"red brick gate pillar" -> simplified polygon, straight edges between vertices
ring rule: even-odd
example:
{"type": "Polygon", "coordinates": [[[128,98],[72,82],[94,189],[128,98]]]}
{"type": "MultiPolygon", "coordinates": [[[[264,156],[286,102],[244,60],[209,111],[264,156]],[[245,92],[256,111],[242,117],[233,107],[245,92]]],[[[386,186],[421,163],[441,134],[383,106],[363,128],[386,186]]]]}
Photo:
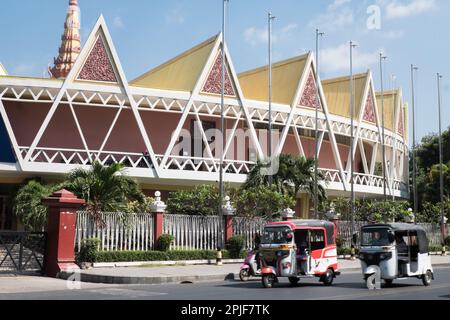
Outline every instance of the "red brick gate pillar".
{"type": "Polygon", "coordinates": [[[163,234],[164,230],[164,215],[166,211],[166,207],[167,207],[163,201],[161,201],[161,194],[159,191],[155,191],[155,200],[151,206],[151,212],[153,213],[154,225],[153,235],[154,241],[154,245],[156,246],[159,238],[163,234]]]}
{"type": "Polygon", "coordinates": [[[76,211],[86,202],[78,198],[72,193],[63,189],[51,195],[50,197],[43,199],[42,203],[48,207],[47,243],[46,247],[45,264],[45,274],[50,277],[57,277],[59,273],[64,270],[75,270],[80,268],[75,263],[75,250],[74,245],[75,239],[76,217],[76,211]]]}

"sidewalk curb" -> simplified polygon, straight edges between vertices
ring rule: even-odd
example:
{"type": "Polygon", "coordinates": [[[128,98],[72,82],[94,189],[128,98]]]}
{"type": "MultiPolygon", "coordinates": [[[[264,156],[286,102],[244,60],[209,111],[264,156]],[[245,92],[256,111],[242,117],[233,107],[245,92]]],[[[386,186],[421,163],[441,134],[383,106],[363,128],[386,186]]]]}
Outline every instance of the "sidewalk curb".
{"type": "MultiPolygon", "coordinates": [[[[206,275],[186,276],[166,276],[162,277],[160,276],[154,277],[118,276],[91,274],[80,272],[63,271],[59,274],[59,278],[66,280],[74,280],[82,282],[106,284],[157,284],[180,283],[186,282],[187,283],[191,283],[205,281],[218,281],[235,280],[239,279],[238,273],[230,273],[206,275]]],[[[340,268],[341,273],[353,273],[361,271],[360,267],[353,267],[349,268],[340,268]]],[[[444,263],[434,263],[433,267],[450,267],[450,263],[446,262],[444,263]]]]}
{"type": "Polygon", "coordinates": [[[205,281],[219,281],[234,280],[239,278],[239,275],[234,273],[209,275],[187,276],[178,276],[156,277],[137,277],[115,276],[109,276],[93,274],[80,273],[76,272],[64,271],[59,274],[60,279],[66,280],[75,278],[78,281],[82,282],[106,284],[156,284],[179,283],[184,283],[182,282],[191,283],[205,281]]]}

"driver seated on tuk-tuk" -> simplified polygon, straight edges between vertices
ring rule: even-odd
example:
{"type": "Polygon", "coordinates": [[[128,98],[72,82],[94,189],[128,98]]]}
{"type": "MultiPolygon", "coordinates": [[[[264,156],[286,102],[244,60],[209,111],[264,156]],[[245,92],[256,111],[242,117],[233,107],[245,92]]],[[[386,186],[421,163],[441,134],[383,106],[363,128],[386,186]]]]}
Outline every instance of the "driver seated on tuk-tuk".
{"type": "Polygon", "coordinates": [[[386,241],[383,238],[380,232],[375,232],[373,233],[372,246],[381,246],[385,245],[386,241]]]}
{"type": "Polygon", "coordinates": [[[404,240],[403,236],[399,235],[396,235],[395,238],[396,242],[396,246],[397,250],[399,256],[406,257],[408,256],[408,246],[404,240]]]}

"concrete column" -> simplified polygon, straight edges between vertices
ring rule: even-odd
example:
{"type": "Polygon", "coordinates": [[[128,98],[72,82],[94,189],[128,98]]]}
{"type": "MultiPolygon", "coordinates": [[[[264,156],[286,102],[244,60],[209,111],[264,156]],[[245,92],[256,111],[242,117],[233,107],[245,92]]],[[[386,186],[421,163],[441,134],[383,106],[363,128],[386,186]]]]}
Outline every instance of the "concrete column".
{"type": "Polygon", "coordinates": [[[233,221],[233,217],[235,213],[235,210],[231,204],[230,198],[231,197],[227,196],[225,198],[226,204],[222,206],[222,212],[224,217],[225,233],[225,243],[229,241],[233,234],[233,230],[232,225],[233,221]]]}
{"type": "Polygon", "coordinates": [[[76,212],[81,206],[85,204],[85,201],[76,197],[73,193],[63,189],[51,195],[50,197],[43,199],[42,203],[48,207],[47,243],[45,259],[45,274],[50,277],[57,277],[61,271],[76,270],[80,268],[75,264],[75,251],[74,244],[75,240],[76,216],[76,212]]]}
{"type": "Polygon", "coordinates": [[[161,202],[161,192],[157,191],[155,193],[155,200],[151,206],[151,212],[153,213],[154,223],[154,228],[153,232],[154,236],[154,244],[156,245],[158,240],[163,233],[164,227],[163,229],[164,223],[164,215],[166,211],[167,206],[166,205],[162,200],[161,202]]]}

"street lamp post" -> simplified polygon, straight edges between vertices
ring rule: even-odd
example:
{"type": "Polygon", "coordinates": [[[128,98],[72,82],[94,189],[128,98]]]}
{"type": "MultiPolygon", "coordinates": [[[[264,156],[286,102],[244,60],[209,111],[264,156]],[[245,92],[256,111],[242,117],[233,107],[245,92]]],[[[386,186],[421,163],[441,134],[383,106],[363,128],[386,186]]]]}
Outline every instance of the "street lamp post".
{"type": "MultiPolygon", "coordinates": [[[[269,162],[273,161],[272,160],[272,22],[275,18],[270,11],[268,14],[268,58],[269,62],[268,71],[268,93],[269,97],[268,98],[269,102],[268,127],[269,133],[268,150],[268,154],[269,162]]],[[[269,185],[272,186],[273,180],[272,172],[269,172],[269,185]]]]}
{"type": "MultiPolygon", "coordinates": [[[[351,130],[351,139],[350,154],[351,186],[351,233],[353,237],[355,220],[354,218],[355,208],[354,180],[354,161],[353,157],[354,141],[354,100],[353,65],[353,49],[357,46],[350,40],[350,108],[351,130]]],[[[352,259],[354,259],[354,245],[352,242],[352,259]]]]}
{"type": "MultiPolygon", "coordinates": [[[[415,128],[416,130],[415,123],[415,92],[414,71],[418,71],[418,67],[411,64],[411,77],[412,99],[412,128],[413,142],[412,147],[413,169],[413,190],[414,212],[414,216],[417,217],[418,211],[418,204],[417,183],[417,169],[416,146],[416,135],[415,128]]],[[[415,223],[417,223],[416,220],[415,218],[415,223]]]]}
{"type": "Polygon", "coordinates": [[[222,25],[222,52],[221,59],[222,57],[221,84],[221,112],[220,123],[222,139],[222,143],[220,149],[220,158],[219,181],[219,206],[218,210],[219,212],[219,216],[222,216],[222,209],[224,194],[223,168],[224,166],[224,143],[225,139],[224,130],[224,107],[225,85],[225,55],[226,39],[225,35],[226,29],[226,11],[229,0],[223,0],[222,25]]]}
{"type": "MultiPolygon", "coordinates": [[[[437,75],[438,99],[438,105],[439,127],[439,153],[440,175],[440,197],[441,221],[442,243],[443,247],[445,244],[445,239],[446,235],[445,228],[444,202],[444,187],[443,164],[443,154],[442,131],[441,108],[441,82],[442,76],[439,72],[437,75]]],[[[443,253],[445,253],[445,249],[443,249],[443,253]]]]}
{"type": "Polygon", "coordinates": [[[381,115],[382,121],[382,160],[383,182],[383,188],[384,202],[388,201],[387,200],[386,175],[386,168],[385,135],[385,131],[384,100],[384,86],[383,65],[383,60],[387,60],[387,56],[384,56],[381,52],[380,55],[380,75],[381,89],[381,93],[382,117],[381,115]]]}
{"type": "MultiPolygon", "coordinates": [[[[319,87],[317,84],[316,88],[317,100],[317,104],[315,107],[315,129],[316,127],[315,134],[315,163],[314,180],[315,178],[314,185],[314,207],[315,217],[318,218],[318,207],[319,203],[318,196],[318,183],[319,149],[319,144],[318,123],[319,123],[318,119],[318,115],[319,109],[321,102],[319,91],[319,87]]],[[[319,71],[319,38],[325,35],[323,32],[319,32],[319,29],[316,29],[316,82],[320,84],[319,71]]]]}

